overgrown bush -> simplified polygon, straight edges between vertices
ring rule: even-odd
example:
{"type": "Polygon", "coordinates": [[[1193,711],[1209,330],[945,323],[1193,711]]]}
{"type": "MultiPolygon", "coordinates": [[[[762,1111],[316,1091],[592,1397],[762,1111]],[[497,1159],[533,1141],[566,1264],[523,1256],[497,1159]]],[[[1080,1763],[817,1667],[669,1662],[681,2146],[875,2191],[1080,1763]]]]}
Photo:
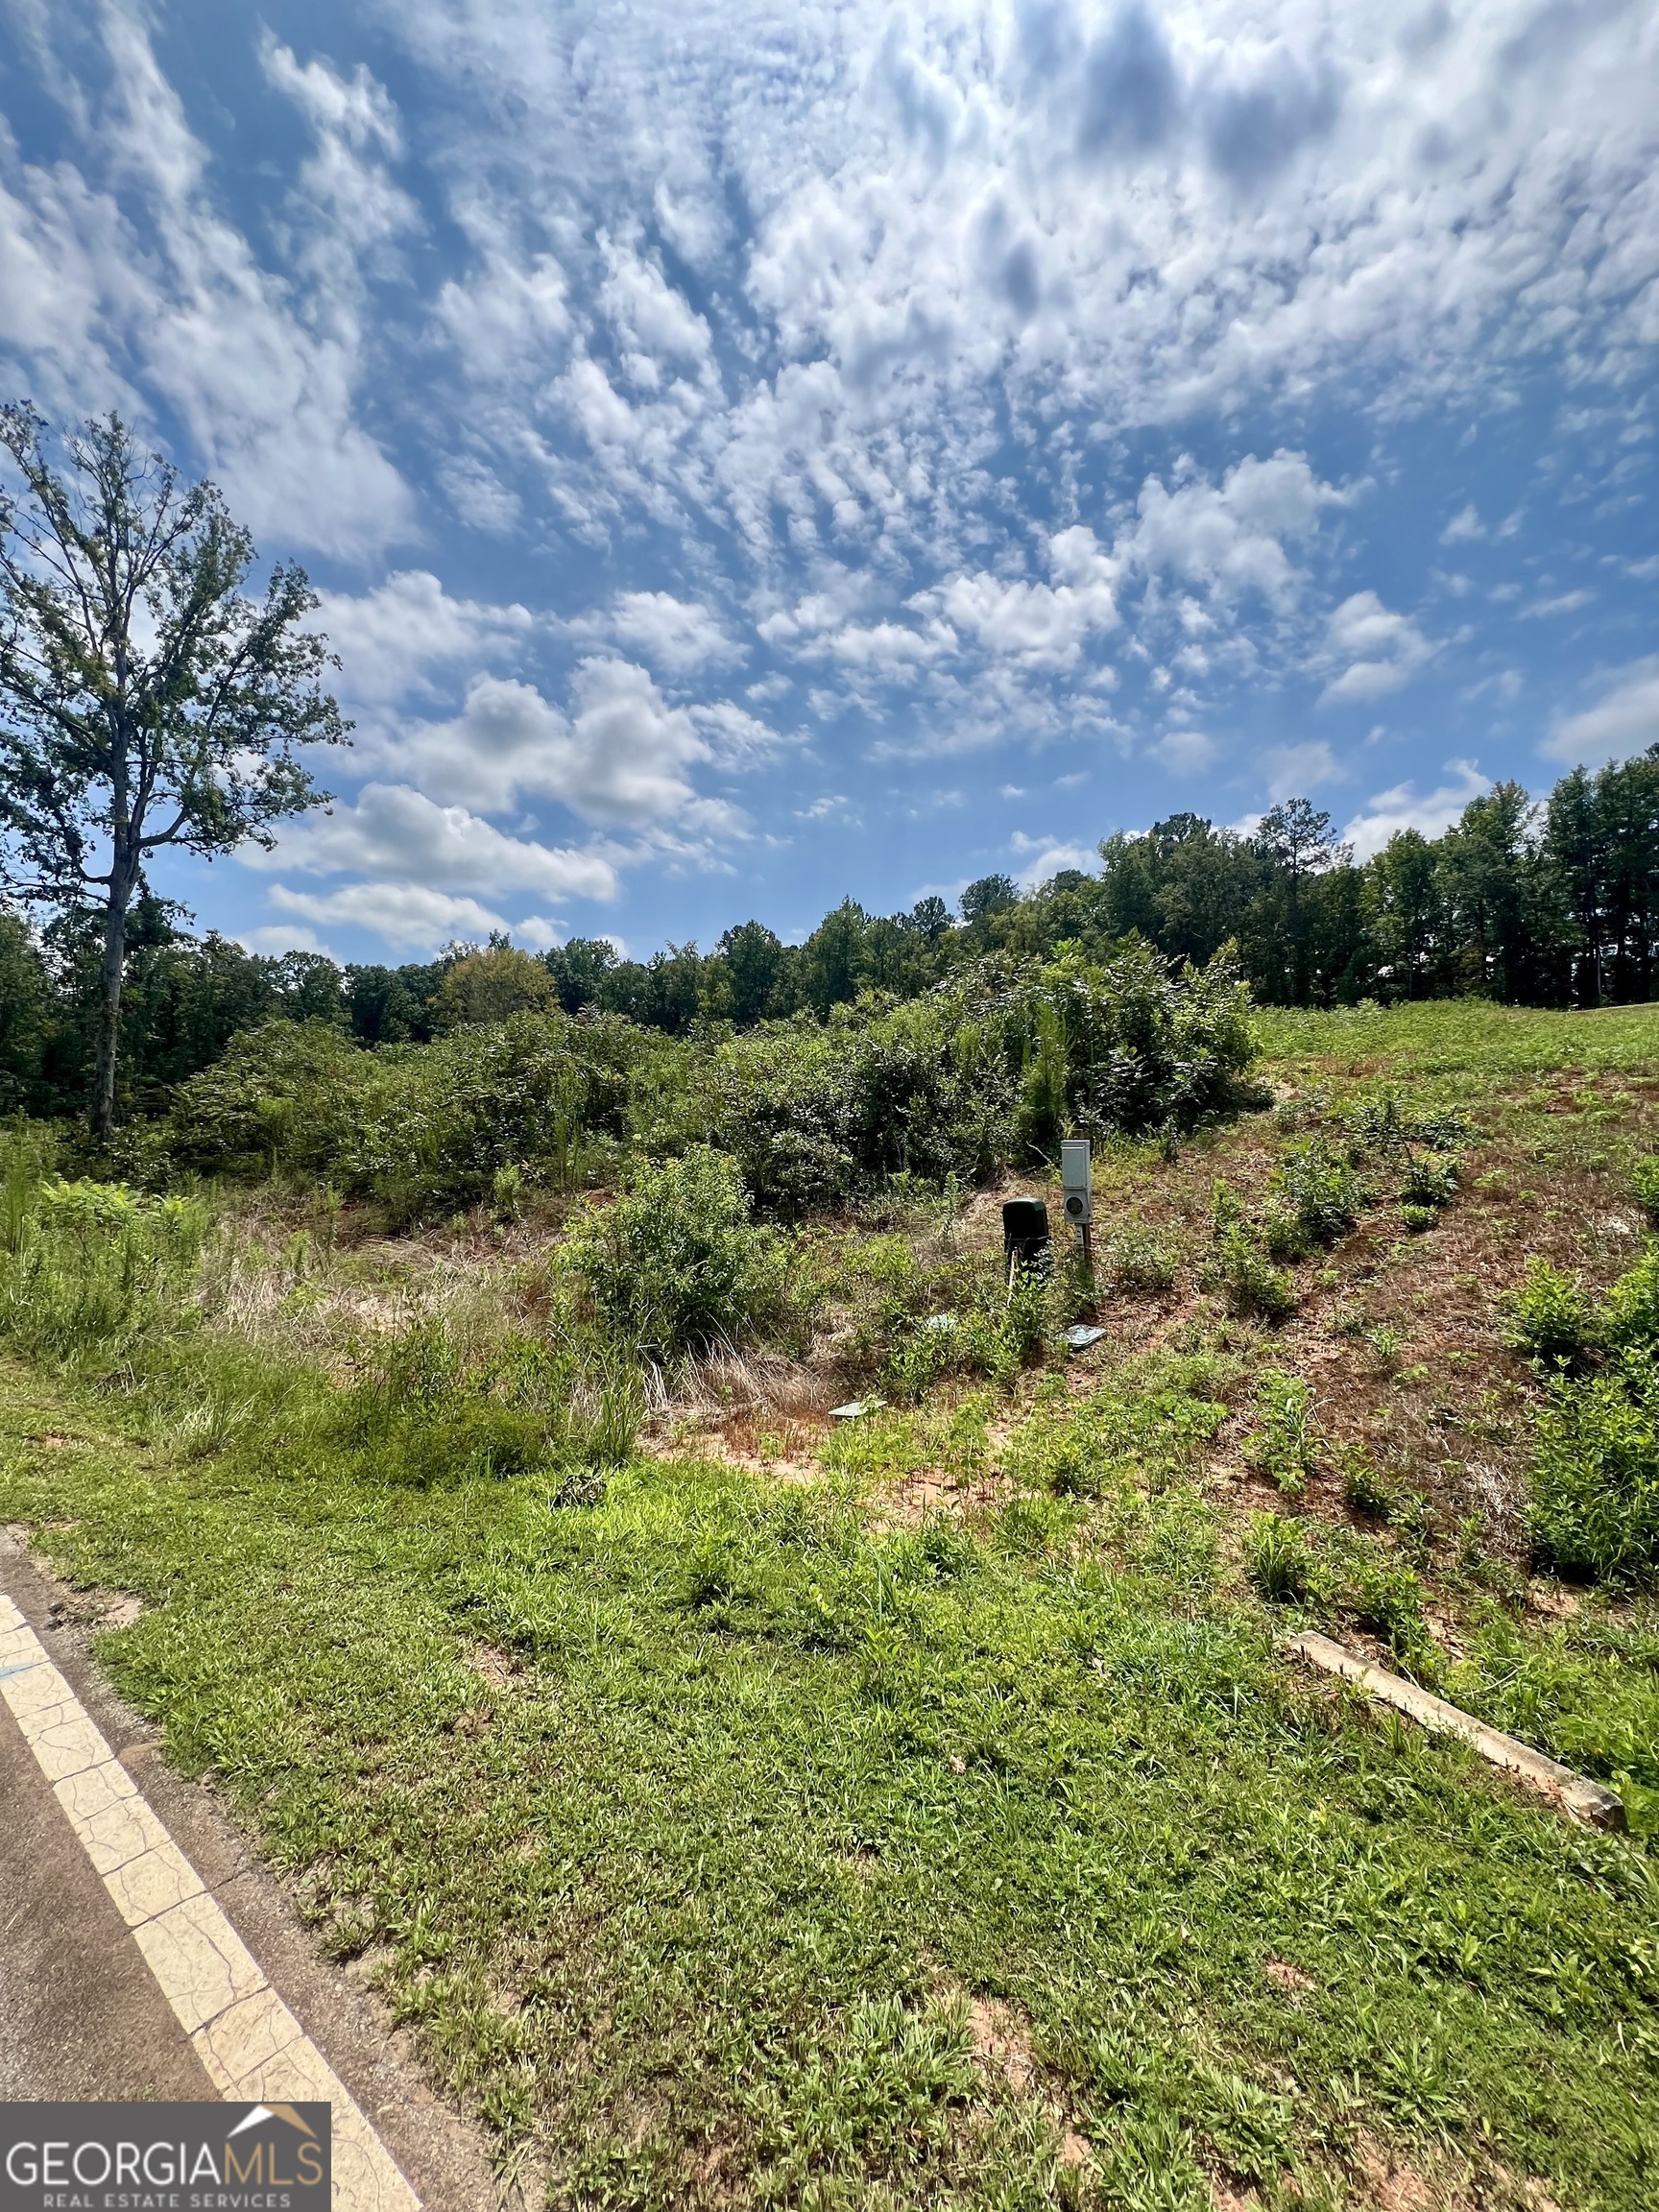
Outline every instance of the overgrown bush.
{"type": "Polygon", "coordinates": [[[276,1022],[233,1041],[223,1059],[180,1087],[167,1120],[143,1138],[158,1176],[174,1166],[239,1176],[291,1174],[324,1177],[347,1192],[381,1200],[400,1223],[493,1198],[497,1174],[516,1169],[523,1184],[567,1187],[585,1136],[623,1137],[636,1079],[649,1055],[671,1049],[617,1017],[572,1020],[556,1011],[530,1009],[491,1026],[459,1029],[430,1046],[364,1050],[326,1024],[276,1022]]]}
{"type": "Polygon", "coordinates": [[[1649,1155],[1638,1161],[1632,1170],[1631,1187],[1638,1205],[1651,1226],[1659,1230],[1659,1156],[1649,1155]]]}
{"type": "Polygon", "coordinates": [[[1241,1103],[1256,1049],[1245,991],[1229,957],[1177,973],[1142,947],[1131,947],[1102,965],[1070,955],[1046,965],[999,954],[974,964],[923,998],[901,1005],[874,992],[835,1013],[825,1028],[805,1018],[766,1025],[719,1045],[699,1082],[707,1098],[705,1135],[736,1158],[760,1208],[787,1219],[835,1207],[899,1174],[933,1183],[977,1181],[1014,1161],[1053,1159],[1062,1135],[1183,1127],[1241,1103]]]}
{"type": "Polygon", "coordinates": [[[1626,1352],[1607,1371],[1585,1380],[1557,1379],[1540,1418],[1531,1482],[1530,1529],[1538,1558],[1563,1572],[1610,1582],[1646,1581],[1659,1567],[1659,1366],[1651,1350],[1626,1352]]]}
{"type": "Polygon", "coordinates": [[[624,1193],[609,1206],[590,1207],[572,1228],[566,1262],[585,1286],[598,1322],[615,1338],[660,1365],[750,1339],[781,1321],[786,1307],[787,1254],[778,1234],[751,1219],[751,1200],[734,1161],[709,1146],[695,1146],[680,1159],[639,1166],[624,1193]]]}
{"type": "Polygon", "coordinates": [[[119,1358],[150,1330],[189,1331],[199,1317],[191,1297],[208,1217],[199,1201],[182,1196],[156,1196],[119,1183],[54,1178],[39,1172],[48,1153],[26,1130],[7,1132],[0,1186],[0,1338],[36,1356],[61,1360],[119,1358]]]}
{"type": "Polygon", "coordinates": [[[1586,1362],[1598,1340],[1600,1326],[1592,1302],[1580,1282],[1537,1255],[1528,1261],[1522,1284],[1501,1301],[1503,1340],[1543,1367],[1578,1369],[1586,1362]]]}

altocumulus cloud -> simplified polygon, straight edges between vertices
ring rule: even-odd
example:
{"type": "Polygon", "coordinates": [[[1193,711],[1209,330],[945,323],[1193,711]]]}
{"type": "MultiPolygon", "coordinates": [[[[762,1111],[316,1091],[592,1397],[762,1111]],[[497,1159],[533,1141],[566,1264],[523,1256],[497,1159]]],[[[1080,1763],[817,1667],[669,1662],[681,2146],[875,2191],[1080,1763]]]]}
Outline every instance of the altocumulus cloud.
{"type": "Polygon", "coordinates": [[[1357,823],[1449,805],[1476,755],[1502,772],[1652,743],[1650,516],[1659,293],[1659,16],[1635,4],[1383,11],[1356,0],[1213,0],[1200,13],[1142,0],[1006,10],[983,0],[759,0],[740,11],[502,0],[343,0],[326,21],[288,0],[246,17],[92,0],[84,10],[23,11],[0,135],[0,341],[9,385],[65,414],[117,404],[223,486],[268,553],[314,564],[358,742],[324,771],[346,789],[331,817],[295,827],[251,878],[299,924],[407,945],[508,920],[533,939],[553,927],[543,906],[627,902],[634,936],[684,932],[663,884],[743,863],[787,930],[841,892],[845,838],[792,781],[809,754],[818,786],[862,790],[871,757],[906,784],[904,872],[954,880],[963,849],[1007,852],[998,786],[1088,771],[1094,835],[1180,801],[1232,819],[1292,788],[1388,781],[1357,823]],[[1410,686],[1410,724],[1361,756],[1376,703],[1410,686]],[[961,808],[932,803],[941,753],[1005,757],[963,765],[961,808]]]}

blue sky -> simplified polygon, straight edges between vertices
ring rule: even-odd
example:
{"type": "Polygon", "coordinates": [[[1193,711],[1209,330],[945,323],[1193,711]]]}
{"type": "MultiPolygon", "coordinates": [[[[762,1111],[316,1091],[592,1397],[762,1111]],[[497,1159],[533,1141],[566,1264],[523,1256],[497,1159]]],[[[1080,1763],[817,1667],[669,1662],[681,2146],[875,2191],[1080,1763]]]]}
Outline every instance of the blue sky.
{"type": "Polygon", "coordinates": [[[269,558],[301,559],[322,594],[356,746],[322,764],[338,803],[260,854],[163,878],[201,917],[263,950],[312,944],[349,959],[410,957],[504,924],[528,945],[603,933],[640,952],[756,915],[795,937],[847,892],[883,912],[998,868],[1031,881],[1178,807],[1243,824],[1278,796],[1312,795],[1365,852],[1407,822],[1435,830],[1495,776],[1528,783],[1659,741],[1659,541],[1654,501],[1659,281],[1659,13],[1616,0],[1484,0],[1387,9],[1360,0],[1214,0],[1204,6],[548,5],[546,0],[273,0],[264,9],[0,0],[0,383],[60,417],[119,405],[189,470],[215,476],[269,558]]]}

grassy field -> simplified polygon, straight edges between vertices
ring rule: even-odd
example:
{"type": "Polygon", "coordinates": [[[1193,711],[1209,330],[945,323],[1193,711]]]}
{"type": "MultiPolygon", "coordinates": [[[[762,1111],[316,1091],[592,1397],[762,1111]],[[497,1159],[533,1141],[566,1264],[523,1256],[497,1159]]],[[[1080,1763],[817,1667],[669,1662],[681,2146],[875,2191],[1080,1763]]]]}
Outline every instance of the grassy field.
{"type": "Polygon", "coordinates": [[[379,1991],[437,2083],[496,2130],[503,2176],[532,2200],[584,2206],[1647,2207],[1659,2200],[1659,1620],[1640,1575],[1573,1586],[1535,1570],[1533,1480],[1548,1393],[1503,1304],[1541,1256],[1598,1298],[1644,1251],[1632,1172],[1659,1144],[1659,1012],[1534,1015],[1466,1005],[1262,1019],[1273,1107],[1180,1142],[1113,1147],[1097,1167],[1100,1294],[1061,1277],[1046,1309],[1007,1323],[993,1301],[999,1197],[913,1190],[800,1232],[771,1344],[668,1377],[621,1465],[592,1439],[624,1419],[600,1384],[580,1437],[542,1456],[511,1449],[560,1328],[561,1210],[391,1239],[293,1190],[240,1198],[212,1228],[162,1224],[145,1298],[84,1291],[97,1223],[70,1229],[57,1289],[0,1306],[0,1507],[80,1589],[143,1600],[99,1654],[186,1771],[211,1774],[298,1882],[323,1947],[379,1991]],[[1597,1834],[1276,1654],[1288,1626],[1323,1625],[1622,1791],[1632,1833],[1597,1834]],[[1292,1250],[1286,1168],[1332,1133],[1374,1129],[1344,1198],[1353,1217],[1292,1250]],[[1237,1219],[1257,1222],[1289,1309],[1269,1319],[1241,1278],[1237,1219]],[[1057,1324],[1089,1310],[1107,1337],[1068,1361],[1057,1324]],[[1438,1145],[1390,1151],[1388,1098],[1438,1145]],[[826,1409],[856,1389],[886,1407],[841,1428],[826,1409]]]}

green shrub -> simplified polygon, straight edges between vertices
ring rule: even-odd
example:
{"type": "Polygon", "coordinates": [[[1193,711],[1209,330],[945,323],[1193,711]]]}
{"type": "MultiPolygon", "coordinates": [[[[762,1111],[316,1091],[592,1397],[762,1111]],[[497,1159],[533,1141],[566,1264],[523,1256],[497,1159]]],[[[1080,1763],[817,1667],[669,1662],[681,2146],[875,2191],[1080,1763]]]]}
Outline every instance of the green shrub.
{"type": "Polygon", "coordinates": [[[1297,1213],[1282,1207],[1275,1207],[1269,1211],[1262,1227],[1262,1238],[1264,1249],[1272,1260],[1282,1262],[1293,1262],[1307,1257],[1310,1247],[1307,1231],[1297,1213]]]}
{"type": "Polygon", "coordinates": [[[200,1318],[195,1300],[197,1267],[207,1227],[206,1210],[192,1198],[152,1195],[119,1183],[40,1177],[46,1151],[12,1148],[5,1178],[5,1244],[0,1249],[0,1338],[30,1354],[68,1361],[124,1357],[149,1331],[188,1332],[200,1318]]]}
{"type": "Polygon", "coordinates": [[[327,1024],[276,1021],[233,1040],[222,1060],[180,1087],[162,1134],[166,1160],[204,1171],[242,1176],[295,1173],[325,1177],[343,1190],[383,1201],[396,1222],[412,1222],[493,1198],[496,1174],[516,1167],[524,1181],[566,1188],[582,1133],[622,1137],[635,1089],[649,1062],[672,1048],[617,1018],[573,1020],[555,1010],[528,1010],[490,1026],[460,1029],[431,1045],[364,1050],[327,1024]]]}
{"type": "Polygon", "coordinates": [[[1329,1245],[1353,1227],[1364,1201],[1364,1190],[1353,1168],[1315,1136],[1291,1148],[1271,1177],[1310,1245],[1329,1245]]]}
{"type": "Polygon", "coordinates": [[[1244,1532],[1245,1560],[1252,1580],[1264,1599],[1277,1603],[1296,1602],[1307,1597],[1312,1571],[1312,1559],[1305,1531],[1299,1522],[1276,1513],[1252,1513],[1244,1532]]]}
{"type": "Polygon", "coordinates": [[[1638,1161],[1633,1168],[1631,1182],[1633,1193],[1638,1204],[1650,1225],[1659,1229],[1659,1156],[1650,1155],[1638,1161]]]}
{"type": "Polygon", "coordinates": [[[1434,1649],[1424,1616],[1422,1584],[1417,1575],[1392,1552],[1380,1548],[1375,1539],[1352,1538],[1350,1542],[1366,1548],[1346,1553],[1347,1577],[1340,1600],[1358,1625],[1383,1639],[1397,1657],[1421,1664],[1433,1657],[1434,1649]]]}
{"type": "Polygon", "coordinates": [[[1522,1285],[1502,1299],[1503,1340],[1544,1367],[1575,1369],[1586,1363],[1599,1336],[1599,1320],[1580,1282],[1536,1255],[1528,1261],[1522,1285]]]}
{"type": "Polygon", "coordinates": [[[710,1147],[699,1145],[680,1159],[641,1166],[625,1192],[607,1208],[592,1208],[574,1225],[567,1249],[569,1265],[586,1286],[597,1319],[614,1337],[661,1364],[752,1338],[782,1319],[788,1259],[777,1233],[752,1222],[750,1198],[734,1162],[710,1147]]]}
{"type": "Polygon", "coordinates": [[[1402,1205],[1401,1214],[1402,1223],[1410,1235],[1421,1235],[1434,1228],[1440,1218],[1438,1210],[1431,1205],[1407,1203],[1402,1205]]]}
{"type": "Polygon", "coordinates": [[[1271,1262],[1248,1227],[1237,1221],[1223,1231],[1217,1241],[1213,1274],[1231,1311],[1242,1317],[1257,1317],[1272,1322],[1287,1317],[1298,1302],[1290,1278],[1271,1262]]]}
{"type": "Polygon", "coordinates": [[[1601,1331],[1608,1342],[1619,1349],[1645,1349],[1659,1346],[1659,1238],[1649,1242],[1635,1266],[1618,1279],[1609,1290],[1602,1312],[1601,1331]]]}
{"type": "Polygon", "coordinates": [[[1181,1129],[1244,1101],[1244,1076],[1257,1052],[1245,991],[1229,957],[1179,973],[1137,944],[1097,964],[1072,951],[1046,964],[999,952],[971,964],[918,999],[900,1005],[874,992],[835,1011],[823,1028],[806,1017],[763,1025],[717,1046],[700,1075],[707,1136],[737,1160],[759,1208],[786,1219],[838,1205],[901,1174],[934,1184],[978,1181],[1017,1159],[1049,1159],[1062,1134],[1181,1129]]]}
{"type": "Polygon", "coordinates": [[[1650,1351],[1628,1352],[1604,1373],[1583,1380],[1558,1379],[1540,1417],[1531,1479],[1530,1529],[1537,1557],[1563,1572],[1607,1582],[1646,1581],[1659,1566],[1659,1366],[1650,1351]]]}

